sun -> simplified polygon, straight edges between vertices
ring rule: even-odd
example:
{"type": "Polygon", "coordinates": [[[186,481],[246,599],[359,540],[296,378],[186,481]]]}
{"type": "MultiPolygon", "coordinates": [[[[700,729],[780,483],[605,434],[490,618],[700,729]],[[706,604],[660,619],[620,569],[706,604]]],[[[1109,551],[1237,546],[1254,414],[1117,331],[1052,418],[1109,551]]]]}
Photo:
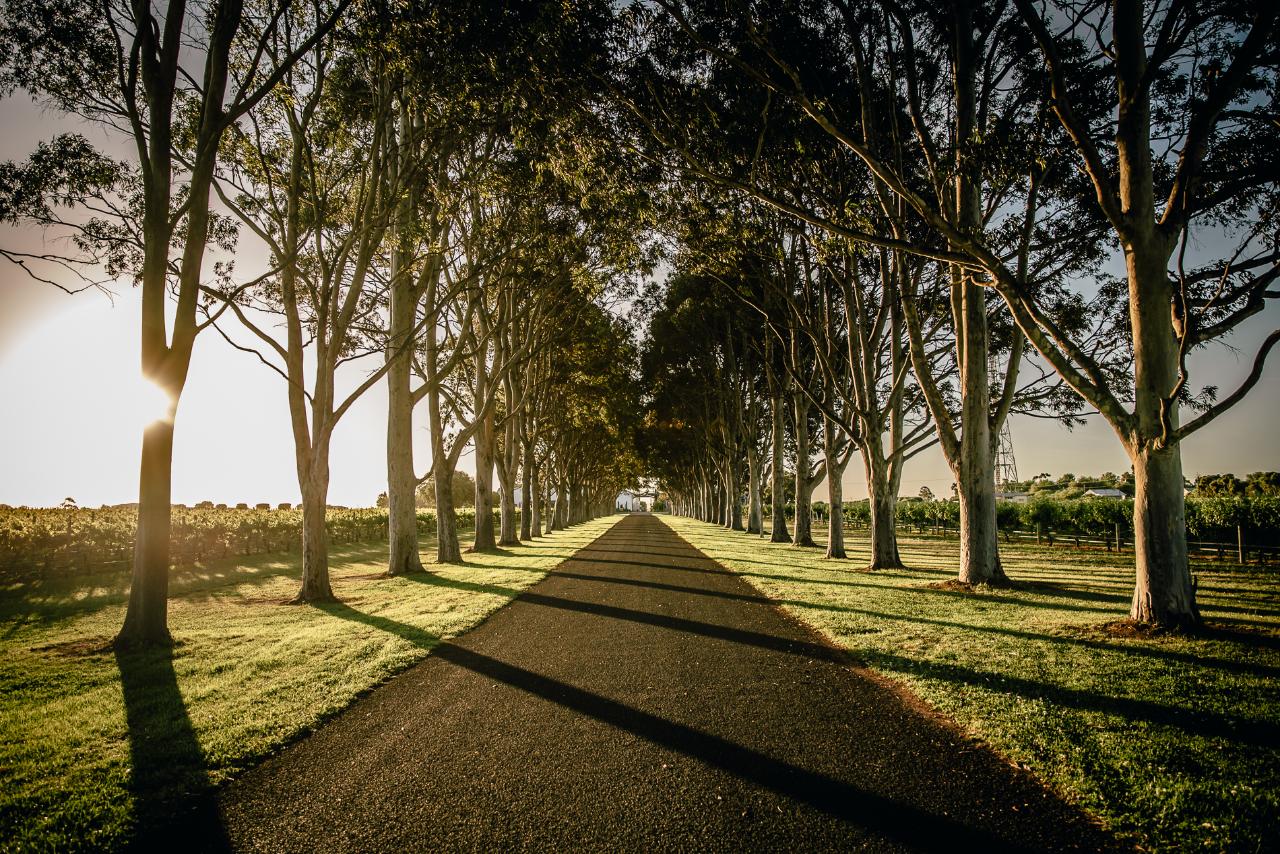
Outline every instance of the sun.
{"type": "Polygon", "coordinates": [[[172,422],[174,416],[175,402],[167,392],[154,382],[138,374],[133,374],[120,381],[120,390],[123,411],[139,430],[144,430],[157,422],[163,421],[172,422]]]}
{"type": "Polygon", "coordinates": [[[118,296],[115,307],[91,294],[69,298],[65,306],[34,323],[0,355],[0,449],[0,503],[52,505],[71,495],[83,506],[136,500],[139,461],[144,429],[159,419],[173,419],[174,407],[168,394],[141,376],[138,331],[140,312],[132,292],[118,296]]]}

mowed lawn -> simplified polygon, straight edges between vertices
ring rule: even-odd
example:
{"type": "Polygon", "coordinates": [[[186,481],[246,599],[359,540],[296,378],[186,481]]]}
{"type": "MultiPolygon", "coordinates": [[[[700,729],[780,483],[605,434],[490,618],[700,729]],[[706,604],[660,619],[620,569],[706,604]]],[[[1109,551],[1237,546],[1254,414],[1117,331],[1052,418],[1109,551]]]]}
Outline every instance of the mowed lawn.
{"type": "Polygon", "coordinates": [[[1280,847],[1280,570],[1196,564],[1200,609],[1212,629],[1203,636],[1122,637],[1101,627],[1126,617],[1133,586],[1132,556],[1020,545],[1002,546],[1003,561],[1016,588],[967,592],[930,586],[954,577],[958,552],[956,540],[903,538],[901,550],[909,571],[863,571],[868,555],[865,532],[849,533],[850,561],[825,561],[822,549],[799,549],[684,518],[663,517],[681,536],[879,672],[901,682],[961,726],[1096,815],[1122,836],[1150,850],[1207,851],[1262,851],[1280,847]]]}
{"type": "Polygon", "coordinates": [[[429,565],[429,574],[409,578],[385,579],[386,546],[336,548],[332,558],[333,584],[341,603],[312,607],[280,604],[296,593],[299,574],[296,556],[245,558],[174,573],[169,626],[177,642],[173,650],[117,655],[107,646],[123,620],[127,577],[7,586],[0,596],[0,850],[113,850],[127,845],[138,825],[196,808],[213,788],[349,705],[357,697],[424,657],[424,647],[469,629],[618,521],[613,515],[498,553],[468,554],[465,566],[429,565]],[[418,632],[406,637],[406,624],[418,632]]]}

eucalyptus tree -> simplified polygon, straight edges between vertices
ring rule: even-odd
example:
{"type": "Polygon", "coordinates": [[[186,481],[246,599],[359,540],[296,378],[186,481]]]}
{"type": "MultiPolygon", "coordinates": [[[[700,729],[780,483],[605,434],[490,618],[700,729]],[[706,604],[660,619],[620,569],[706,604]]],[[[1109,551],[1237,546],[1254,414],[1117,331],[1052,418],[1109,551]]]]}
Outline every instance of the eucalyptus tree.
{"type": "MultiPolygon", "coordinates": [[[[269,248],[275,275],[243,286],[203,288],[209,299],[223,301],[256,343],[241,345],[222,323],[217,328],[236,346],[253,352],[286,382],[298,480],[302,499],[302,578],[297,603],[333,600],[329,578],[326,516],[332,432],[358,398],[380,381],[390,366],[386,361],[342,394],[338,368],[377,352],[376,334],[382,327],[385,295],[372,268],[379,263],[400,195],[398,181],[408,174],[395,169],[397,95],[381,62],[361,51],[350,31],[340,29],[316,43],[282,75],[280,84],[249,111],[243,124],[227,135],[225,166],[214,183],[220,199],[244,227],[269,248]]],[[[269,45],[268,58],[287,55],[295,49],[292,33],[310,31],[323,7],[286,14],[280,36],[269,45]]]]}
{"type": "MultiPolygon", "coordinates": [[[[863,461],[870,511],[871,549],[869,569],[902,567],[896,532],[896,507],[903,469],[908,460],[935,444],[936,433],[914,377],[909,374],[910,362],[900,282],[911,274],[908,258],[902,254],[836,239],[824,264],[839,289],[840,298],[831,301],[835,315],[827,326],[844,325],[845,358],[848,364],[848,382],[832,384],[848,412],[847,428],[863,461]]],[[[935,372],[938,348],[926,355],[921,369],[935,372]]]]}
{"type": "Polygon", "coordinates": [[[817,391],[816,359],[812,344],[797,327],[792,326],[788,329],[785,345],[781,348],[787,370],[786,390],[790,398],[791,425],[794,444],[793,466],[795,487],[792,544],[797,547],[817,546],[812,537],[812,495],[817,486],[828,473],[825,458],[819,462],[814,460],[816,440],[821,423],[821,413],[812,403],[817,391]]]}
{"type": "MultiPolygon", "coordinates": [[[[993,442],[1009,409],[1007,397],[993,403],[989,361],[991,312],[979,266],[950,240],[948,234],[981,234],[1007,258],[1058,252],[1068,257],[1061,264],[1036,264],[1037,290],[1061,301],[1060,278],[1096,262],[1097,218],[1081,217],[1076,240],[1052,246],[1034,226],[1048,171],[1043,161],[1059,149],[1035,104],[1035,77],[1022,74],[1028,41],[1013,15],[997,4],[851,4],[819,1],[782,5],[741,2],[728,9],[660,0],[647,13],[630,17],[630,31],[647,97],[625,90],[624,99],[639,122],[692,175],[751,196],[838,239],[938,262],[944,266],[960,394],[954,409],[930,380],[920,347],[910,347],[915,368],[926,372],[919,382],[947,459],[957,476],[962,513],[960,578],[974,583],[1002,578],[995,527],[993,442]],[[785,153],[788,142],[798,156],[823,151],[812,163],[851,161],[861,167],[860,177],[846,168],[799,171],[785,153]],[[731,100],[739,123],[730,139],[714,122],[696,120],[731,100]],[[932,212],[923,218],[904,193],[932,212]],[[741,139],[755,137],[756,145],[744,150],[741,139]]],[[[998,385],[1013,391],[1022,347],[1016,342],[998,385]]],[[[905,295],[903,321],[914,342],[913,325],[905,295]]],[[[1066,298],[1068,312],[1079,304],[1066,298]]]]}
{"type": "MultiPolygon", "coordinates": [[[[511,457],[530,386],[541,379],[525,370],[552,338],[557,325],[566,321],[566,297],[569,274],[564,267],[547,267],[549,249],[560,248],[526,183],[528,165],[506,139],[490,137],[473,143],[487,166],[460,188],[464,200],[448,231],[451,252],[440,268],[440,280],[428,282],[423,307],[428,319],[414,367],[423,382],[413,394],[427,397],[432,447],[432,473],[438,483],[455,468],[468,443],[474,449],[476,529],[472,550],[492,549],[496,544],[492,504],[494,471],[500,450],[505,458],[501,467],[507,534],[514,530],[513,487],[517,473],[511,457]]],[[[462,561],[451,501],[445,510],[437,512],[438,561],[462,561]]]]}
{"type": "Polygon", "coordinates": [[[549,352],[538,353],[530,367],[525,392],[526,412],[518,427],[518,438],[521,448],[521,484],[520,539],[526,540],[543,536],[544,473],[546,456],[540,447],[544,424],[553,404],[550,384],[547,380],[549,373],[549,352]]]}
{"type": "MultiPolygon", "coordinates": [[[[462,562],[453,498],[439,487],[448,483],[466,446],[492,421],[500,384],[492,381],[491,339],[496,323],[504,318],[504,304],[492,283],[493,265],[502,262],[502,252],[489,253],[478,234],[483,225],[477,196],[484,181],[490,179],[487,174],[478,174],[461,190],[463,197],[458,216],[451,221],[448,240],[451,250],[448,260],[440,266],[440,275],[428,281],[423,307],[426,318],[424,333],[419,342],[420,353],[413,366],[422,381],[418,392],[427,399],[431,448],[432,475],[437,485],[437,562],[462,562]]],[[[492,460],[486,473],[477,452],[476,491],[477,527],[483,511],[492,532],[491,506],[492,460]]],[[[470,142],[471,153],[493,169],[493,152],[506,144],[500,139],[490,137],[470,142]]]]}
{"type": "MultiPolygon", "coordinates": [[[[386,356],[392,367],[388,374],[388,484],[391,550],[389,573],[413,572],[421,569],[411,495],[416,481],[412,445],[414,409],[427,399],[432,423],[432,468],[453,469],[461,452],[495,415],[482,413],[478,423],[459,417],[463,410],[447,400],[466,366],[486,347],[501,346],[505,328],[476,336],[456,325],[480,323],[480,290],[495,264],[505,263],[506,249],[488,253],[482,265],[462,257],[464,242],[475,228],[475,189],[494,182],[494,175],[553,119],[569,110],[589,73],[606,17],[600,4],[450,2],[398,11],[390,19],[390,33],[383,46],[400,89],[399,166],[418,175],[402,196],[393,254],[386,356]],[[410,334],[421,326],[435,337],[410,334]],[[459,427],[458,435],[447,436],[450,423],[459,427]]],[[[437,515],[439,560],[460,561],[452,510],[437,515]]],[[[519,386],[503,389],[513,379],[499,376],[490,388],[514,392],[519,386]]],[[[487,537],[487,514],[482,514],[480,536],[487,537]]]]}
{"type": "Polygon", "coordinates": [[[702,475],[711,429],[707,399],[698,389],[707,389],[706,340],[701,316],[695,313],[699,305],[678,291],[681,280],[677,278],[662,291],[652,294],[661,301],[651,310],[641,365],[648,396],[650,434],[645,437],[653,472],[677,492],[689,494],[689,511],[705,520],[711,513],[706,506],[702,475]]]}
{"type": "MultiPolygon", "coordinates": [[[[866,165],[895,215],[894,248],[943,260],[956,302],[959,366],[966,395],[981,395],[986,351],[985,291],[995,290],[1038,355],[1113,426],[1139,474],[1135,516],[1137,577],[1131,617],[1170,626],[1198,621],[1185,547],[1179,442],[1240,401],[1256,384],[1280,332],[1269,333],[1258,346],[1249,373],[1235,390],[1218,400],[1215,387],[1191,390],[1186,356],[1263,310],[1280,269],[1270,222],[1275,196],[1276,11],[1268,6],[1169,3],[1054,4],[1049,14],[1022,0],[1013,5],[966,2],[939,7],[880,4],[889,27],[876,27],[844,5],[828,19],[843,22],[861,80],[890,81],[899,107],[845,116],[817,92],[769,33],[749,26],[748,42],[772,64],[738,64],[776,95],[798,105],[813,122],[866,165]],[[1120,377],[1093,349],[1101,331],[1096,324],[1067,323],[1092,283],[1063,291],[1090,272],[1103,238],[1117,244],[1125,262],[1120,323],[1134,366],[1120,377]],[[1232,242],[1218,257],[1187,254],[1197,234],[1232,242]],[[1200,410],[1184,425],[1178,409],[1200,410]],[[904,117],[887,128],[874,119],[904,117]]],[[[978,474],[991,443],[990,407],[970,403],[954,446],[961,473],[978,474]]],[[[967,537],[968,563],[987,554],[995,536],[967,537]]],[[[968,490],[962,480],[962,504],[986,506],[985,489],[968,490]]],[[[989,514],[968,514],[984,528],[989,514]]],[[[864,242],[887,244],[876,235],[864,235],[864,242]]]]}
{"type": "Polygon", "coordinates": [[[467,180],[470,164],[465,154],[463,118],[455,108],[461,99],[423,99],[417,85],[418,74],[412,77],[401,71],[395,147],[391,155],[392,182],[401,189],[392,223],[386,272],[387,314],[385,345],[388,409],[387,440],[389,575],[405,575],[423,571],[418,542],[418,528],[414,496],[420,482],[416,474],[413,451],[413,412],[427,392],[425,385],[413,386],[414,357],[424,325],[439,323],[441,307],[449,305],[457,293],[440,284],[449,249],[444,245],[459,208],[461,183],[467,180]]]}
{"type": "Polygon", "coordinates": [[[526,260],[506,298],[512,305],[507,314],[512,318],[498,331],[496,351],[508,366],[502,373],[500,411],[492,435],[494,460],[500,488],[499,527],[498,545],[518,544],[515,494],[523,466],[531,464],[532,447],[539,439],[543,421],[531,417],[534,405],[548,400],[537,392],[551,385],[547,361],[543,357],[552,347],[564,328],[572,328],[582,309],[581,294],[574,281],[575,269],[572,263],[546,257],[544,250],[562,246],[544,230],[534,232],[547,239],[535,257],[526,260]]]}
{"type": "Polygon", "coordinates": [[[525,404],[526,382],[534,378],[525,370],[538,350],[549,345],[559,324],[571,325],[573,307],[565,295],[574,291],[583,248],[575,219],[561,206],[547,203],[547,189],[534,183],[533,161],[528,150],[513,149],[489,187],[472,195],[468,213],[470,229],[461,244],[469,266],[484,269],[477,280],[475,321],[479,346],[463,367],[471,388],[476,474],[476,526],[473,550],[493,549],[497,544],[491,500],[495,469],[501,486],[500,521],[508,544],[515,539],[514,489],[520,461],[516,439],[525,404]]]}
{"type": "Polygon", "coordinates": [[[423,383],[418,387],[427,403],[431,458],[431,475],[436,487],[437,563],[461,563],[462,559],[458,536],[456,513],[452,492],[448,487],[458,462],[475,428],[475,420],[466,421],[459,376],[465,359],[479,350],[472,319],[477,300],[471,295],[475,288],[461,286],[469,277],[451,275],[449,266],[444,266],[441,278],[428,279],[423,309],[427,319],[419,343],[421,349],[413,367],[423,383]],[[457,428],[450,432],[451,423],[457,428]]]}
{"type": "Polygon", "coordinates": [[[636,487],[641,473],[636,436],[641,416],[636,372],[637,354],[625,319],[610,313],[580,290],[574,336],[558,336],[551,349],[550,380],[557,402],[546,423],[546,440],[552,449],[556,499],[557,529],[613,511],[613,501],[621,489],[636,487]]]}
{"type": "Polygon", "coordinates": [[[1187,360],[1191,351],[1222,339],[1280,295],[1272,286],[1280,275],[1280,244],[1274,224],[1280,184],[1280,137],[1275,120],[1280,92],[1280,13],[1274,5],[1121,1],[1085,9],[1050,2],[1047,14],[1032,3],[1016,0],[1017,13],[1030,32],[1049,76],[1047,105],[1070,141],[1074,164],[1089,180],[1081,199],[1103,217],[1124,255],[1128,332],[1134,356],[1133,374],[1121,382],[1101,371],[1075,338],[1058,329],[1019,270],[1010,268],[990,247],[974,240],[956,242],[983,269],[1035,349],[1116,430],[1135,472],[1134,528],[1137,577],[1130,615],[1135,620],[1167,625],[1199,622],[1186,549],[1181,442],[1242,400],[1257,383],[1280,332],[1274,328],[1257,344],[1248,374],[1233,391],[1218,399],[1214,384],[1193,390],[1187,360]],[[1196,413],[1183,423],[1182,407],[1196,413]]]}
{"type": "Polygon", "coordinates": [[[0,220],[74,232],[79,255],[39,256],[4,249],[3,256],[50,283],[62,277],[44,264],[61,265],[84,282],[100,282],[99,268],[108,280],[129,277],[141,290],[141,372],[170,398],[169,415],[144,429],[139,481],[139,512],[129,602],[118,644],[168,644],[167,601],[169,568],[173,418],[186,382],[196,336],[206,324],[198,313],[206,250],[211,240],[228,249],[233,235],[210,209],[210,193],[223,135],[276,86],[295,61],[327,33],[345,10],[348,0],[324,6],[326,13],[295,41],[294,49],[265,62],[267,48],[278,38],[291,2],[228,0],[159,3],[113,0],[90,4],[69,0],[7,0],[0,16],[0,94],[21,90],[63,115],[89,123],[127,144],[137,155],[133,164],[115,163],[78,134],[63,134],[45,146],[25,165],[0,169],[0,220]],[[166,319],[166,296],[177,299],[172,322],[166,319]],[[251,58],[245,64],[231,62],[237,52],[251,58]]]}
{"type": "Polygon", "coordinates": [[[724,307],[723,298],[716,300],[716,285],[708,276],[675,271],[662,288],[653,288],[646,296],[644,310],[647,326],[640,362],[646,394],[646,425],[641,444],[650,473],[656,475],[682,506],[682,511],[706,521],[723,521],[717,510],[710,474],[716,469],[713,457],[719,432],[717,417],[726,407],[721,399],[735,392],[711,380],[720,363],[725,325],[716,317],[724,307]]]}
{"type": "Polygon", "coordinates": [[[776,543],[791,542],[791,536],[786,523],[786,472],[785,468],[786,434],[786,417],[783,378],[785,368],[779,355],[781,348],[775,346],[772,337],[767,337],[765,343],[764,365],[770,417],[770,541],[776,543]]]}
{"type": "MultiPolygon", "coordinates": [[[[469,263],[463,247],[472,226],[467,213],[474,188],[492,179],[505,142],[475,125],[466,134],[457,115],[408,105],[408,94],[402,94],[393,174],[402,190],[394,215],[385,283],[388,293],[387,325],[384,334],[388,384],[388,475],[390,559],[389,575],[412,573],[421,569],[413,495],[421,482],[448,484],[477,425],[463,417],[466,407],[458,405],[464,367],[488,342],[475,336],[475,318],[484,301],[480,281],[486,265],[469,263]],[[412,439],[414,409],[427,401],[431,458],[430,472],[420,479],[414,467],[412,439]]],[[[447,489],[437,496],[437,562],[461,562],[453,492],[447,489]]]]}
{"type": "MultiPolygon", "coordinates": [[[[464,348],[439,347],[462,291],[476,284],[472,275],[446,277],[445,265],[457,263],[458,239],[464,231],[469,188],[485,180],[504,149],[502,127],[511,108],[512,95],[524,77],[498,71],[495,57],[514,51],[523,28],[496,25],[506,11],[491,3],[438,3],[430,13],[393,17],[383,48],[391,64],[400,93],[396,168],[414,175],[405,185],[397,212],[389,282],[389,306],[385,346],[389,368],[387,449],[390,550],[388,572],[393,575],[422,571],[413,495],[418,482],[413,457],[414,410],[431,393],[433,384],[444,382],[470,353],[464,348]],[[429,324],[437,331],[430,353],[433,380],[414,383],[415,363],[421,377],[424,339],[418,332],[429,324]]],[[[458,560],[452,504],[447,513],[437,514],[438,556],[445,560],[458,560]]],[[[452,471],[451,454],[437,455],[448,442],[432,440],[433,462],[452,471]]],[[[466,440],[453,446],[461,451],[466,440]]]]}

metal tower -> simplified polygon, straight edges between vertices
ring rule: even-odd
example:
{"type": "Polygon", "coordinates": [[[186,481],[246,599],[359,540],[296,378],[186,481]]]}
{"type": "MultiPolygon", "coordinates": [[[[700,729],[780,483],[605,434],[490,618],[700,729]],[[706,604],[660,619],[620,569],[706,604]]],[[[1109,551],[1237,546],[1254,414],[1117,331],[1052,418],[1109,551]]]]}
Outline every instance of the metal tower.
{"type": "MultiPolygon", "coordinates": [[[[1010,483],[1019,482],[1013,450],[1008,417],[1001,426],[997,439],[994,464],[995,483],[998,489],[1003,489],[1010,483]]],[[[994,354],[989,354],[988,361],[989,378],[994,378],[997,374],[997,363],[994,354]]]]}

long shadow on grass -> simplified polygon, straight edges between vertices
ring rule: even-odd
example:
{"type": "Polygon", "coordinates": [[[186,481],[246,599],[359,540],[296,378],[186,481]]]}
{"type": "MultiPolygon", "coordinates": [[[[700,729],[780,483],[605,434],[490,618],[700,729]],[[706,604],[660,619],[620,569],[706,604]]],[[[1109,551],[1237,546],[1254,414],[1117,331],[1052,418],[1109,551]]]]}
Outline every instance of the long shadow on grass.
{"type": "Polygon", "coordinates": [[[363,624],[402,638],[424,650],[432,651],[440,644],[440,637],[417,627],[394,620],[360,611],[342,602],[315,603],[313,607],[327,615],[363,624]]]}
{"type": "Polygon", "coordinates": [[[424,585],[454,589],[501,596],[511,599],[519,595],[521,591],[510,587],[451,579],[429,571],[422,573],[415,573],[401,577],[405,580],[424,585]]]}
{"type": "MultiPolygon", "coordinates": [[[[1015,574],[1014,586],[1041,597],[1098,603],[1092,606],[1040,601],[983,592],[976,595],[984,602],[1057,610],[1096,612],[1112,605],[1128,604],[1132,595],[1125,590],[1112,593],[1069,586],[1070,582],[1043,581],[1017,577],[1015,568],[1010,568],[1015,574]]],[[[882,590],[884,585],[837,579],[774,574],[745,569],[734,570],[742,576],[794,583],[857,587],[882,590]]],[[[1203,595],[1199,603],[1205,610],[1224,613],[1258,617],[1280,617],[1280,611],[1248,605],[1223,604],[1203,595]]],[[[909,589],[917,593],[957,598],[975,598],[976,594],[922,586],[909,589]]],[[[723,559],[730,564],[747,564],[776,567],[777,561],[754,560],[731,554],[723,559]]],[[[943,575],[954,579],[955,571],[911,567],[907,574],[943,575]]],[[[663,568],[691,572],[710,572],[714,570],[673,566],[663,568]]],[[[843,569],[838,563],[825,567],[812,567],[816,571],[834,572],[843,569]]],[[[1103,586],[1095,578],[1081,582],[1093,587],[1103,586]]],[[[1225,591],[1224,596],[1235,592],[1225,591]]]]}
{"type": "MultiPolygon", "coordinates": [[[[10,636],[25,624],[36,622],[51,622],[92,612],[128,600],[129,576],[126,571],[33,582],[20,585],[0,596],[0,622],[9,623],[3,636],[10,636]]],[[[295,553],[288,553],[219,558],[202,567],[187,567],[174,571],[169,593],[173,597],[206,594],[224,588],[245,585],[264,585],[274,580],[297,572],[299,556],[295,553]]],[[[333,566],[336,571],[345,563],[361,562],[370,556],[385,552],[385,545],[354,544],[334,549],[333,566]]]]}
{"type": "Polygon", "coordinates": [[[229,843],[209,778],[205,759],[180,692],[174,667],[171,648],[117,651],[115,656],[121,679],[130,750],[130,790],[134,803],[134,836],[132,848],[139,851],[193,849],[215,851],[229,850],[229,843]]]}
{"type": "Polygon", "coordinates": [[[329,614],[382,629],[432,651],[434,657],[520,690],[722,770],[741,779],[907,845],[925,849],[938,849],[943,846],[992,851],[1009,851],[1021,849],[992,834],[789,763],[784,762],[721,737],[668,720],[598,694],[476,652],[450,642],[437,643],[433,637],[413,627],[346,607],[324,606],[329,614]]]}
{"type": "MultiPolygon", "coordinates": [[[[914,615],[894,614],[829,603],[786,599],[771,599],[762,595],[721,591],[644,580],[561,571],[556,575],[583,581],[638,587],[765,605],[784,605],[800,608],[855,614],[888,621],[931,625],[943,628],[994,634],[1036,642],[1044,642],[1130,656],[1159,659],[1265,678],[1280,678],[1280,667],[1229,660],[1147,647],[1114,644],[1083,638],[1067,637],[1001,627],[981,626],[914,615]]],[[[1240,633],[1230,638],[1218,633],[1219,638],[1247,645],[1252,644],[1263,645],[1268,636],[1240,633]]]]}
{"type": "Polygon", "coordinates": [[[1193,710],[1137,699],[1111,696],[1087,690],[1067,688],[1032,680],[980,671],[954,664],[912,658],[866,649],[862,654],[870,666],[883,671],[941,680],[1044,701],[1068,708],[1114,714],[1130,721],[1142,721],[1179,728],[1190,734],[1255,745],[1273,750],[1280,741],[1280,728],[1272,723],[1220,713],[1193,710]]]}
{"type": "MultiPolygon", "coordinates": [[[[1044,601],[983,592],[974,593],[930,587],[913,587],[908,589],[914,593],[963,599],[987,603],[995,603],[1054,610],[1067,610],[1095,612],[1106,609],[1106,603],[1127,605],[1131,600],[1129,596],[1098,596],[1099,604],[1094,606],[1065,604],[1060,602],[1044,601]]],[[[1204,608],[1231,613],[1239,613],[1252,616],[1280,616],[1279,612],[1272,612],[1265,609],[1247,609],[1203,601],[1204,608]]],[[[1065,598],[1087,599],[1087,596],[1076,596],[1058,587],[1046,588],[1028,584],[1025,589],[1029,593],[1050,599],[1065,598]]]]}

